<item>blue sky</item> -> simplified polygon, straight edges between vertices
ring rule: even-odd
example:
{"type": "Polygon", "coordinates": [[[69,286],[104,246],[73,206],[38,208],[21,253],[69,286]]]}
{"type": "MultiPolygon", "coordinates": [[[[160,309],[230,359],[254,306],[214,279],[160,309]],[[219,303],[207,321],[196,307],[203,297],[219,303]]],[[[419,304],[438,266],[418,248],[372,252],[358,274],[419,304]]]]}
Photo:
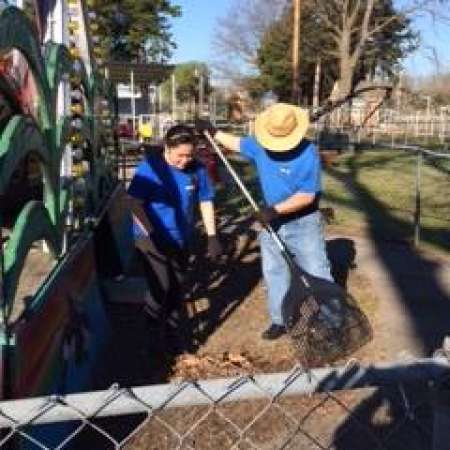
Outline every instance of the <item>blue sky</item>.
{"type": "Polygon", "coordinates": [[[450,38],[450,26],[439,23],[434,23],[428,18],[422,18],[416,20],[415,26],[420,30],[422,42],[422,46],[415,54],[410,56],[405,64],[407,71],[413,74],[421,75],[431,73],[435,73],[437,69],[435,63],[431,61],[434,51],[440,62],[439,71],[450,71],[450,50],[449,46],[450,38]]]}
{"type": "MultiPolygon", "coordinates": [[[[175,0],[174,3],[179,4],[183,10],[183,16],[173,20],[173,31],[178,47],[174,53],[173,59],[175,63],[191,60],[198,60],[207,62],[212,59],[212,41],[214,34],[214,29],[217,19],[227,12],[233,0],[175,0]]],[[[425,47],[435,46],[442,64],[441,70],[450,70],[450,27],[437,26],[427,19],[418,19],[416,23],[417,28],[421,30],[425,47]]],[[[406,61],[406,70],[414,75],[423,75],[435,72],[435,68],[428,57],[430,50],[422,49],[417,52],[406,61]]]]}
{"type": "Polygon", "coordinates": [[[190,60],[198,60],[207,62],[211,59],[212,51],[212,47],[211,42],[214,35],[214,27],[218,18],[227,12],[233,0],[175,0],[174,3],[181,6],[183,12],[182,17],[173,20],[173,33],[178,47],[174,53],[173,62],[182,62],[190,60]]]}

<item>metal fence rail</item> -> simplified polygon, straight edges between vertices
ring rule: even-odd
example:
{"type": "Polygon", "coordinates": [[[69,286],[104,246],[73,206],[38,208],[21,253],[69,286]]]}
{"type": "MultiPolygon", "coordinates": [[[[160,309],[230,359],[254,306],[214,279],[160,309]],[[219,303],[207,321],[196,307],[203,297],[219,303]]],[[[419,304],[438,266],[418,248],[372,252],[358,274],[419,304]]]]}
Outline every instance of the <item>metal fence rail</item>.
{"type": "MultiPolygon", "coordinates": [[[[435,161],[445,161],[448,165],[448,167],[440,167],[450,176],[450,152],[434,151],[415,145],[400,145],[395,147],[396,150],[408,152],[416,156],[414,204],[413,220],[414,234],[414,245],[419,246],[421,239],[421,227],[423,204],[423,168],[425,164],[435,165],[435,161]]],[[[388,148],[388,144],[384,142],[384,148],[388,148]]],[[[443,219],[447,219],[444,216],[443,219]]]]}
{"type": "MultiPolygon", "coordinates": [[[[426,188],[425,190],[426,179],[424,168],[427,166],[437,169],[441,174],[441,181],[443,185],[447,186],[450,173],[450,152],[447,147],[440,146],[435,150],[418,145],[410,145],[397,143],[389,138],[378,140],[376,144],[374,142],[361,140],[359,135],[355,135],[354,130],[344,134],[340,134],[338,130],[329,130],[326,139],[322,141],[320,133],[317,133],[316,138],[318,144],[324,151],[331,150],[347,151],[353,154],[355,153],[385,151],[394,152],[405,152],[415,157],[415,165],[412,160],[411,169],[414,176],[414,182],[411,186],[411,213],[407,219],[411,224],[414,245],[418,246],[421,242],[422,220],[425,216],[424,211],[430,199],[426,197],[426,188]]],[[[444,213],[441,218],[444,225],[448,225],[448,218],[444,213]]]]}
{"type": "Polygon", "coordinates": [[[353,361],[342,367],[316,369],[306,372],[300,366],[288,373],[253,375],[237,378],[196,381],[122,389],[117,386],[105,391],[9,401],[0,403],[1,446],[13,443],[20,448],[88,448],[167,449],[171,448],[208,449],[226,448],[241,449],[279,448],[292,449],[358,449],[369,448],[392,449],[425,449],[442,450],[448,447],[448,435],[450,427],[449,403],[435,400],[445,398],[446,383],[450,378],[450,366],[446,352],[440,351],[434,358],[365,367],[353,361]]]}

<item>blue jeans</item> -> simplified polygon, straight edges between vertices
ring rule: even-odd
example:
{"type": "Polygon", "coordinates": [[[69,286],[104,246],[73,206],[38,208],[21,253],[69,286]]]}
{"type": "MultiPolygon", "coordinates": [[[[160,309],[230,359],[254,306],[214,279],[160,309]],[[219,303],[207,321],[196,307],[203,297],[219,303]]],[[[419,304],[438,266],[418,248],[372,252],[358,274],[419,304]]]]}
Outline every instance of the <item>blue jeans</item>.
{"type": "MultiPolygon", "coordinates": [[[[306,216],[291,221],[280,226],[278,233],[297,263],[308,273],[317,277],[333,281],[330,269],[330,264],[327,257],[320,212],[316,211],[306,216]]],[[[267,231],[263,230],[260,235],[260,242],[262,261],[262,269],[267,291],[269,313],[273,324],[283,325],[281,310],[283,299],[288,289],[290,281],[289,271],[279,249],[267,231]]]]}

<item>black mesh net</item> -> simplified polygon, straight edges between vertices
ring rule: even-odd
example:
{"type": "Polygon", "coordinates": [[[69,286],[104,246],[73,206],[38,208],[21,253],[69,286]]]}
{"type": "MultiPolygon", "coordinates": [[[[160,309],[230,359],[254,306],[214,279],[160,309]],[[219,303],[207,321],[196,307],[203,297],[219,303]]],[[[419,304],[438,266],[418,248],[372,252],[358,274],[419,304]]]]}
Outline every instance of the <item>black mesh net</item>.
{"type": "Polygon", "coordinates": [[[352,296],[337,284],[307,275],[298,268],[292,267],[291,272],[291,285],[284,299],[283,310],[284,319],[290,337],[296,349],[300,363],[306,367],[318,367],[350,355],[372,339],[372,328],[366,316],[352,296]]]}

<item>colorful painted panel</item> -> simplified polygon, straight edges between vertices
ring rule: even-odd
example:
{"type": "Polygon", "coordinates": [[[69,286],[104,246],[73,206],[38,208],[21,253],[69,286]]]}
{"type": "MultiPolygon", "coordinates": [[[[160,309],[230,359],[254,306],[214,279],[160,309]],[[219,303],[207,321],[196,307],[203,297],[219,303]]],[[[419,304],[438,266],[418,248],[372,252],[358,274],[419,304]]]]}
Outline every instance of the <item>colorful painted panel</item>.
{"type": "Polygon", "coordinates": [[[12,334],[15,344],[11,351],[11,366],[12,396],[19,397],[68,392],[87,388],[89,384],[89,376],[95,361],[96,356],[107,339],[108,327],[101,300],[95,264],[93,238],[91,237],[77,247],[55,271],[48,283],[41,288],[30,307],[13,327],[12,334]]]}

